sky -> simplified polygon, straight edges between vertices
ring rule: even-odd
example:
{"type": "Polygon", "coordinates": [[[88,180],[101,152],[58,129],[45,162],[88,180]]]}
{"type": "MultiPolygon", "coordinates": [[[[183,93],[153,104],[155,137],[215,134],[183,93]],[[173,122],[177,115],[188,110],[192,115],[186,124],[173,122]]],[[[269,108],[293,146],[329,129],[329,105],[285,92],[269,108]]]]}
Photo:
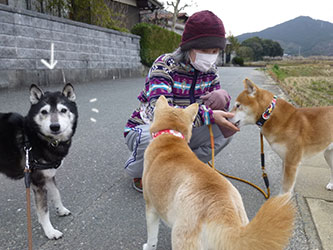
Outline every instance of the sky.
{"type": "MultiPolygon", "coordinates": [[[[181,0],[180,5],[182,6],[186,3],[196,2],[191,7],[187,7],[184,11],[190,15],[201,10],[209,10],[215,13],[223,21],[227,35],[233,34],[232,35],[237,36],[249,32],[254,32],[262,30],[290,20],[302,15],[303,16],[309,16],[314,19],[319,19],[333,23],[333,0],[317,0],[313,1],[309,0],[227,0],[197,0],[193,1],[189,0],[181,0]]],[[[166,2],[166,0],[159,0],[159,2],[166,2]]]]}

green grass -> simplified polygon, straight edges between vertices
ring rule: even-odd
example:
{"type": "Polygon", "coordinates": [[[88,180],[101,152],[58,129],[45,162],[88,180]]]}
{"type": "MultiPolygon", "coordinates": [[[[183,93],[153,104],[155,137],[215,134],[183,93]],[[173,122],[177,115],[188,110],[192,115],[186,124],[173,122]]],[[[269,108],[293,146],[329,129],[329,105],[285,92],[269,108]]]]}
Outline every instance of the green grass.
{"type": "Polygon", "coordinates": [[[275,75],[275,76],[279,81],[283,81],[286,78],[287,74],[284,69],[282,69],[276,64],[274,64],[272,68],[271,66],[271,70],[275,75]]]}

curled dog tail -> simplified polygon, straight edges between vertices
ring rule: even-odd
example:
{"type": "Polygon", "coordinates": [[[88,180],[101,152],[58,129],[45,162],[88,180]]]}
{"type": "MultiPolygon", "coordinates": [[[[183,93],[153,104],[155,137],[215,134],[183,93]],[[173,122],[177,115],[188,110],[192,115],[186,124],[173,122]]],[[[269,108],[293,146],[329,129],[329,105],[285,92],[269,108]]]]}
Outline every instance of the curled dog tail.
{"type": "Polygon", "coordinates": [[[281,250],[285,248],[293,231],[293,225],[295,214],[295,209],[291,201],[291,194],[287,193],[270,199],[264,203],[254,218],[249,223],[244,226],[238,225],[227,227],[218,223],[209,223],[205,229],[202,239],[202,243],[206,248],[211,249],[236,250],[281,250]]]}
{"type": "Polygon", "coordinates": [[[285,248],[293,231],[293,225],[295,214],[295,209],[291,201],[291,193],[285,194],[272,198],[265,202],[256,215],[246,226],[236,230],[235,234],[233,236],[229,235],[233,242],[229,242],[234,246],[225,249],[240,249],[257,250],[281,250],[285,248]]]}

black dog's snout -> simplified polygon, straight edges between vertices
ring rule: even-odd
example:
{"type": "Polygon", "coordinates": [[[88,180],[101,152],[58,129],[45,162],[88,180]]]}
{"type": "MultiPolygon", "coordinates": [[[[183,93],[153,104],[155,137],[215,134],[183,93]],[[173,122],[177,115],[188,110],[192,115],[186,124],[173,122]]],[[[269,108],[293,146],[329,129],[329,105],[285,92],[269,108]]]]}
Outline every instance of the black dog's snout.
{"type": "Polygon", "coordinates": [[[60,129],[60,124],[58,123],[52,123],[50,126],[51,131],[56,132],[58,132],[60,129]]]}

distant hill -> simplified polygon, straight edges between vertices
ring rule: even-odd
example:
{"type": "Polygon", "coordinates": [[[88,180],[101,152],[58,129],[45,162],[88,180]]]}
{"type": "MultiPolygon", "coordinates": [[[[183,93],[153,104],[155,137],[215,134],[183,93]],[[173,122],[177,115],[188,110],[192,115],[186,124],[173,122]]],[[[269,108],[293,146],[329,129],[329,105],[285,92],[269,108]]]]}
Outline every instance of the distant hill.
{"type": "Polygon", "coordinates": [[[257,36],[261,38],[273,40],[279,42],[284,51],[284,53],[292,55],[298,55],[307,56],[318,55],[333,56],[333,23],[320,20],[315,20],[310,17],[304,16],[299,16],[299,17],[266,29],[259,32],[247,33],[237,36],[237,39],[241,42],[251,37],[257,36]]]}

